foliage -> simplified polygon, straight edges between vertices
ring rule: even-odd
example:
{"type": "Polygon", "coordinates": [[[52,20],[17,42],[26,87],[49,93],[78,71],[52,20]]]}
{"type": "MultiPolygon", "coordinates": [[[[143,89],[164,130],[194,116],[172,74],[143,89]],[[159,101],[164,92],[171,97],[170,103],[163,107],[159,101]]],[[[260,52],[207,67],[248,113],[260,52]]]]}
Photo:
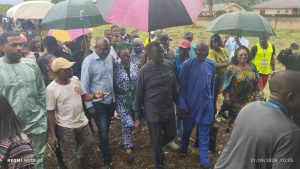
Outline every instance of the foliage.
{"type": "Polygon", "coordinates": [[[51,0],[51,2],[55,4],[59,2],[63,1],[65,0],[51,0]]]}
{"type": "Polygon", "coordinates": [[[247,10],[251,10],[251,7],[262,2],[264,0],[204,0],[205,3],[208,3],[209,1],[213,1],[213,4],[226,3],[235,3],[241,6],[242,7],[247,10]]]}
{"type": "Polygon", "coordinates": [[[14,5],[0,5],[0,15],[2,13],[6,13],[8,9],[12,7],[14,5]]]}
{"type": "Polygon", "coordinates": [[[226,11],[222,10],[218,11],[216,11],[215,14],[217,17],[222,15],[226,13],[226,11]]]}

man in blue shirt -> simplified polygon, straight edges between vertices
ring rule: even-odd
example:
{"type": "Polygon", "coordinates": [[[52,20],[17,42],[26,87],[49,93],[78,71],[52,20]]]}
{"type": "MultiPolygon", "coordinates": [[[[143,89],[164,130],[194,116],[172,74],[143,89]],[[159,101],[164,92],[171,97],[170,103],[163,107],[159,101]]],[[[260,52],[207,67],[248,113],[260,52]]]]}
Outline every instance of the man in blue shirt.
{"type": "Polygon", "coordinates": [[[197,124],[199,131],[199,145],[200,163],[203,168],[208,168],[211,166],[211,162],[209,158],[209,134],[211,126],[213,122],[214,116],[214,87],[213,82],[215,71],[215,66],[214,62],[206,58],[208,55],[209,47],[208,43],[204,41],[200,41],[197,45],[196,52],[197,57],[191,58],[184,62],[182,68],[179,79],[179,103],[178,107],[180,112],[179,114],[183,120],[183,130],[181,146],[181,155],[186,156],[190,138],[194,125],[197,124]]]}
{"type": "MultiPolygon", "coordinates": [[[[189,53],[191,45],[189,41],[184,39],[185,40],[182,40],[179,46],[179,51],[175,56],[174,63],[176,70],[176,77],[178,85],[179,85],[179,75],[181,71],[182,66],[184,62],[185,61],[193,56],[189,53]]],[[[182,133],[182,120],[177,117],[176,122],[177,133],[178,137],[181,137],[182,133]]]]}
{"type": "Polygon", "coordinates": [[[95,99],[90,102],[86,102],[86,107],[91,115],[95,117],[95,121],[98,129],[100,142],[99,146],[103,154],[104,161],[104,165],[103,169],[108,169],[111,163],[112,159],[112,154],[111,150],[109,146],[109,129],[110,123],[114,113],[115,107],[115,96],[113,88],[113,57],[110,52],[111,47],[108,39],[104,38],[98,38],[96,42],[94,53],[93,53],[85,58],[82,65],[81,80],[84,92],[88,94],[94,93],[99,90],[107,93],[107,96],[102,99],[95,99]]]}

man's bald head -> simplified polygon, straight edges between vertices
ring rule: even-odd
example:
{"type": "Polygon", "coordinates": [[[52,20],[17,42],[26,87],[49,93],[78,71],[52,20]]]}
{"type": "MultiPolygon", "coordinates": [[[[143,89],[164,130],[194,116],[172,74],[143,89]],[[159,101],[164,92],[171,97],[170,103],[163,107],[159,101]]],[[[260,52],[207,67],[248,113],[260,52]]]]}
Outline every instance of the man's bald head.
{"type": "Polygon", "coordinates": [[[295,115],[299,116],[300,115],[299,111],[300,111],[300,72],[296,71],[288,70],[284,71],[282,71],[277,73],[273,75],[269,83],[270,91],[271,93],[270,98],[279,102],[284,105],[287,110],[291,113],[293,117],[295,115]]]}
{"type": "Polygon", "coordinates": [[[96,41],[95,47],[95,51],[98,56],[103,58],[107,57],[110,52],[110,43],[108,39],[104,37],[99,37],[101,38],[97,38],[96,41]]]}
{"type": "Polygon", "coordinates": [[[201,41],[200,39],[196,46],[198,48],[209,48],[209,46],[208,42],[202,39],[201,41]]]}
{"type": "Polygon", "coordinates": [[[142,46],[143,44],[141,39],[139,38],[135,38],[132,43],[133,48],[136,54],[138,54],[138,55],[142,53],[142,46]]]}
{"type": "Polygon", "coordinates": [[[282,71],[275,74],[274,74],[270,80],[270,86],[269,84],[271,94],[278,95],[285,95],[292,91],[300,89],[300,72],[288,70],[284,71],[282,71]]]}
{"type": "Polygon", "coordinates": [[[201,63],[202,62],[203,62],[208,55],[209,49],[209,45],[205,40],[201,40],[197,43],[196,48],[196,53],[197,57],[201,63]]]}
{"type": "Polygon", "coordinates": [[[105,37],[100,37],[96,39],[96,46],[102,44],[110,43],[109,40],[105,37]]]}
{"type": "Polygon", "coordinates": [[[142,44],[142,40],[140,38],[136,38],[133,40],[133,44],[142,44]]]}

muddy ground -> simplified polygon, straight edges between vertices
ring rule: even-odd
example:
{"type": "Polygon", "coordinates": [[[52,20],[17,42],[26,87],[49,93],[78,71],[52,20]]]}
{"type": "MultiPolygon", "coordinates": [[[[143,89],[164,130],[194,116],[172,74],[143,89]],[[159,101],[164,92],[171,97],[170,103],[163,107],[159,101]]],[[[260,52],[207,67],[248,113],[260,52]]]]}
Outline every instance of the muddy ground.
{"type": "MultiPolygon", "coordinates": [[[[151,147],[151,143],[149,138],[148,131],[147,127],[145,126],[141,129],[133,131],[133,138],[135,159],[134,164],[128,164],[125,159],[126,154],[123,146],[123,142],[121,132],[120,120],[114,119],[112,122],[110,130],[110,144],[114,155],[113,158],[113,162],[112,169],[153,169],[155,164],[151,147]]],[[[198,150],[193,147],[195,135],[195,131],[194,131],[191,139],[189,153],[187,157],[183,158],[178,155],[178,152],[173,151],[165,147],[164,150],[166,157],[165,162],[165,169],[201,169],[199,162],[199,157],[198,150]]],[[[219,126],[219,130],[217,144],[217,153],[212,153],[210,154],[213,160],[214,165],[220,154],[230,135],[225,131],[227,127],[226,123],[220,122],[216,124],[219,126]]],[[[57,169],[58,167],[55,155],[52,149],[48,145],[45,155],[45,169],[57,169]]],[[[90,166],[87,166],[88,169],[99,169],[102,165],[102,158],[101,153],[97,150],[95,144],[95,150],[91,153],[90,166]]],[[[97,133],[94,136],[96,143],[98,140],[97,133]]],[[[177,137],[175,142],[179,143],[180,141],[177,137]]]]}

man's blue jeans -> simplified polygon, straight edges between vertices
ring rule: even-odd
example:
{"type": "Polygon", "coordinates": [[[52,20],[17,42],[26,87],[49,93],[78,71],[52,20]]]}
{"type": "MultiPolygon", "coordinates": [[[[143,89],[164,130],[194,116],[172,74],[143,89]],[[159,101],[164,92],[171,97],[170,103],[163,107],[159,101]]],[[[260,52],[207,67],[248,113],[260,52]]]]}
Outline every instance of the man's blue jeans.
{"type": "Polygon", "coordinates": [[[94,102],[93,105],[95,109],[96,113],[95,121],[98,129],[100,144],[99,146],[102,152],[105,166],[106,165],[108,165],[111,163],[112,159],[112,153],[109,144],[109,128],[111,121],[112,116],[113,118],[115,107],[115,103],[108,104],[104,104],[99,102],[94,102]]]}

